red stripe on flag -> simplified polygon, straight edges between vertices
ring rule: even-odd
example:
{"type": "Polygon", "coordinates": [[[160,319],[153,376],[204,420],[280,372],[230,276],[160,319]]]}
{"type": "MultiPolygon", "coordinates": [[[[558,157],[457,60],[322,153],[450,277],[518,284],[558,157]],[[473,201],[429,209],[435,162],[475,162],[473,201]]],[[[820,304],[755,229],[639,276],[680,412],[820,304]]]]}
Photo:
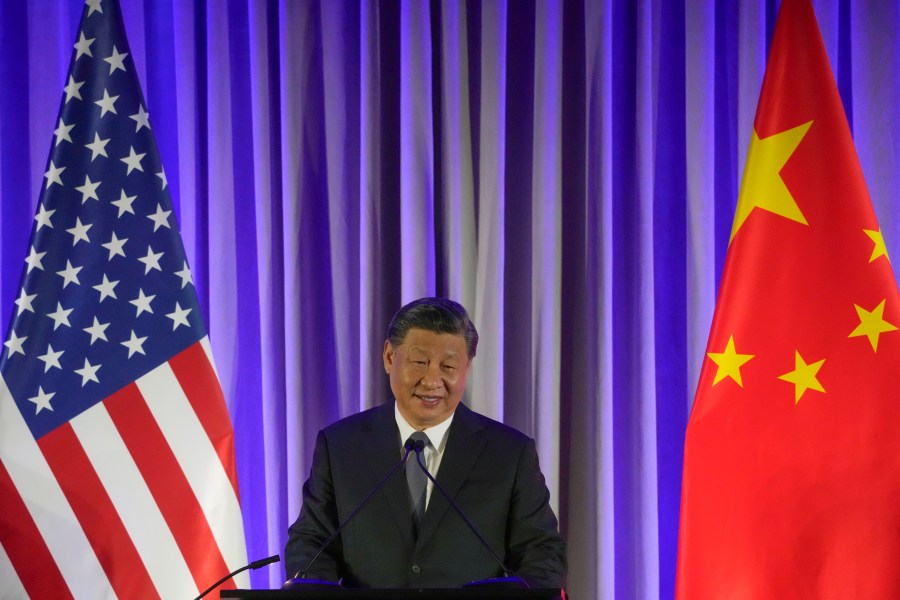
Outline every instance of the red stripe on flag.
{"type": "Polygon", "coordinates": [[[203,589],[229,571],[202,508],[167,441],[136,384],[129,384],[105,400],[106,407],[171,532],[199,589],[203,589]]]}
{"type": "Polygon", "coordinates": [[[233,487],[236,496],[240,501],[233,445],[233,429],[219,381],[200,342],[199,341],[169,360],[170,365],[218,455],[233,487]]]}
{"type": "Polygon", "coordinates": [[[3,518],[0,522],[0,542],[5,550],[22,584],[31,598],[72,598],[72,594],[65,585],[62,575],[26,506],[19,494],[4,464],[0,460],[0,495],[3,499],[3,518]]]}
{"type": "Polygon", "coordinates": [[[88,539],[117,596],[121,598],[158,597],[155,587],[120,517],[71,426],[67,423],[37,441],[50,467],[88,539]]]}

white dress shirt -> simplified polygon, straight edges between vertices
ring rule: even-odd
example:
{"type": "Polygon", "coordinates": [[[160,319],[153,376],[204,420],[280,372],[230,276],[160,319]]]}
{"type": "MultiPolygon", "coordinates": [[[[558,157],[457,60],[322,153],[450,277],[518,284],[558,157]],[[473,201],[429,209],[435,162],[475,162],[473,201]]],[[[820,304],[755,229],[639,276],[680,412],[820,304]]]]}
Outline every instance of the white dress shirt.
{"type": "MultiPolygon", "coordinates": [[[[435,426],[421,430],[429,439],[429,444],[425,447],[423,459],[428,470],[432,476],[436,478],[446,444],[448,431],[453,419],[452,413],[449,418],[435,426]]],[[[400,432],[401,456],[404,451],[403,444],[417,430],[409,424],[401,414],[395,401],[395,418],[400,432]]],[[[433,482],[429,478],[426,488],[426,511],[430,499],[433,487],[433,482]]],[[[415,453],[411,453],[408,460],[416,461],[415,453]]]]}

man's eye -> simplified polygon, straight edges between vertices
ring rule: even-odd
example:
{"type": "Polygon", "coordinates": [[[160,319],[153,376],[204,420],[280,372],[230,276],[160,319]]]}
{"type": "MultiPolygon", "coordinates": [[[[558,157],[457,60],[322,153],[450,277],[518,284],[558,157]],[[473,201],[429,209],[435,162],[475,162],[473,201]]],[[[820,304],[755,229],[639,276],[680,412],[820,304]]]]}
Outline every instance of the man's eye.
{"type": "Polygon", "coordinates": [[[414,365],[419,366],[425,366],[425,361],[417,360],[416,361],[412,361],[414,365]]]}

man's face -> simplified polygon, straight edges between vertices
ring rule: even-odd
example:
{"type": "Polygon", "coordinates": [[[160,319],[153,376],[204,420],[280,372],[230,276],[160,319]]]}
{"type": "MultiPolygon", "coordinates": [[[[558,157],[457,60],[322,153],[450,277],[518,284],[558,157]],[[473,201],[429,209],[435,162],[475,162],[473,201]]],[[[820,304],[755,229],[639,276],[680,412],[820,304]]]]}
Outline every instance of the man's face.
{"type": "Polygon", "coordinates": [[[421,329],[410,329],[400,346],[392,346],[389,341],[385,342],[383,354],[384,367],[389,376],[391,388],[401,414],[411,426],[419,430],[439,424],[451,416],[459,403],[465,388],[470,363],[467,355],[465,338],[461,335],[434,332],[421,329]]]}

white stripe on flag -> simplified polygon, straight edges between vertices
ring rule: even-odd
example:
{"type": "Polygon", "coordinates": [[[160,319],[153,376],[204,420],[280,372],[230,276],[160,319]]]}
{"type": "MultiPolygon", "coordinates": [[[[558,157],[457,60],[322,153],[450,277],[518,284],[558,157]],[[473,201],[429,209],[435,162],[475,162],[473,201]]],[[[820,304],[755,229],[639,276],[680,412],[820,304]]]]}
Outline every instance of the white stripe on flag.
{"type": "Polygon", "coordinates": [[[5,600],[11,600],[28,599],[27,593],[11,563],[11,561],[1,543],[0,545],[0,599],[5,600]]]}
{"type": "Polygon", "coordinates": [[[221,381],[217,370],[212,351],[211,346],[208,335],[203,337],[200,341],[201,347],[202,347],[211,366],[218,380],[221,381]]]}
{"type": "Polygon", "coordinates": [[[99,403],[71,420],[72,427],[121,519],[157,590],[162,598],[184,597],[187,591],[195,591],[197,587],[171,532],[133,459],[103,403],[99,403]]]}
{"type": "MultiPolygon", "coordinates": [[[[195,412],[168,363],[164,363],[135,382],[163,433],[183,471],[205,515],[228,568],[234,570],[245,565],[247,561],[240,507],[227,474],[223,468],[221,461],[195,412]]],[[[238,585],[249,585],[249,577],[246,572],[235,578],[238,585]]]]}
{"type": "Polygon", "coordinates": [[[48,464],[19,411],[4,380],[0,374],[0,457],[56,563],[65,583],[76,598],[98,598],[115,597],[107,577],[48,464]]]}

